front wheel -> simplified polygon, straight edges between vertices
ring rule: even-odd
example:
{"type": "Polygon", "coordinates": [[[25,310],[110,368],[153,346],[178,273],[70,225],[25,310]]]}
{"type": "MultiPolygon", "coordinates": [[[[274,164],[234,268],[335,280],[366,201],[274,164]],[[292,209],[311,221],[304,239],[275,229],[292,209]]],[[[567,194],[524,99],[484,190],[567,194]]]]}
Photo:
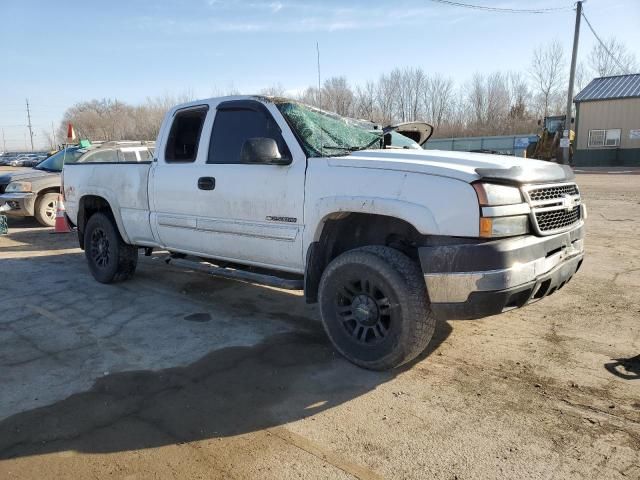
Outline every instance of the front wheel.
{"type": "Polygon", "coordinates": [[[138,257],[138,249],[134,246],[125,243],[121,237],[112,219],[103,213],[98,212],[90,217],[85,227],[84,240],[85,254],[91,273],[96,280],[102,283],[109,283],[123,281],[132,277],[136,269],[138,257]]]}
{"type": "Polygon", "coordinates": [[[59,194],[55,193],[47,193],[41,196],[36,200],[34,215],[37,221],[43,226],[48,227],[52,227],[55,225],[57,209],[57,201],[59,194]]]}
{"type": "Polygon", "coordinates": [[[338,351],[354,364],[373,370],[384,370],[397,367],[415,358],[425,349],[434,333],[436,321],[431,311],[423,276],[417,264],[401,252],[386,246],[369,246],[347,251],[333,260],[323,273],[319,288],[320,311],[326,332],[338,351]]]}

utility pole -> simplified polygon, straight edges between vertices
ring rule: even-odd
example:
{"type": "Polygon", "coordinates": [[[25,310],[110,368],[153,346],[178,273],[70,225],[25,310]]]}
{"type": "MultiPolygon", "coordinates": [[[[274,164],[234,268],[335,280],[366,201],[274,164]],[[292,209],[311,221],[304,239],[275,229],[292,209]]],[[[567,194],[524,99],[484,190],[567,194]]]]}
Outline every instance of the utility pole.
{"type": "Polygon", "coordinates": [[[52,120],[51,124],[52,132],[52,142],[51,149],[54,150],[56,149],[57,145],[55,130],[54,126],[54,122],[52,120]]]}
{"type": "Polygon", "coordinates": [[[6,146],[6,142],[4,130],[2,127],[3,148],[3,152],[7,152],[6,146]]]}
{"type": "Polygon", "coordinates": [[[27,98],[26,100],[26,105],[28,120],[28,126],[30,138],[31,147],[31,151],[35,150],[34,149],[33,140],[33,134],[31,121],[29,103],[27,98]]]}
{"type": "Polygon", "coordinates": [[[562,164],[569,164],[571,119],[573,100],[573,90],[577,56],[581,17],[582,15],[582,5],[583,1],[577,1],[576,6],[576,16],[575,25],[573,46],[570,71],[568,91],[567,105],[563,136],[564,144],[562,151],[562,164]]]}

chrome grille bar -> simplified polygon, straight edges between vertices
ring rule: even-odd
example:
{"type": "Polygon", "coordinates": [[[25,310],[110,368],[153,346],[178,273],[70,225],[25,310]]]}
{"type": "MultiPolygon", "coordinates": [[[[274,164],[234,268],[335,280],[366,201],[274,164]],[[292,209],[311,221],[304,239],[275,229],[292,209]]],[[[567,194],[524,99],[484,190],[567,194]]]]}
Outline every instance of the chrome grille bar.
{"type": "Polygon", "coordinates": [[[549,235],[563,232],[569,230],[581,221],[582,217],[581,210],[581,198],[579,190],[575,183],[561,183],[562,184],[527,185],[522,187],[523,194],[531,209],[530,219],[535,231],[538,235],[549,235]]]}

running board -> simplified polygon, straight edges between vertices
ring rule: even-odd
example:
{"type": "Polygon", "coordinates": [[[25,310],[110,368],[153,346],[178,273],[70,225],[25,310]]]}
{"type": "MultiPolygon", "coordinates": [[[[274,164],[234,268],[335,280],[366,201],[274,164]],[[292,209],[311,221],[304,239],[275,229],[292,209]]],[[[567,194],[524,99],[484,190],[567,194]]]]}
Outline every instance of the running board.
{"type": "Polygon", "coordinates": [[[272,275],[263,274],[241,270],[219,267],[204,263],[180,258],[170,258],[165,259],[167,264],[183,267],[207,273],[214,276],[274,287],[289,290],[303,290],[303,280],[286,279],[272,275]]]}

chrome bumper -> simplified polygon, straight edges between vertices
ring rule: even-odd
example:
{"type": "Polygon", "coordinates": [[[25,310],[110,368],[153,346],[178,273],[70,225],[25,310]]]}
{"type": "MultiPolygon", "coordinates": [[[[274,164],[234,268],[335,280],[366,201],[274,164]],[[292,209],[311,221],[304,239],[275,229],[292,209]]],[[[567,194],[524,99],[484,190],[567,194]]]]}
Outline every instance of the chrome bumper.
{"type": "Polygon", "coordinates": [[[480,318],[523,306],[552,294],[563,287],[579,269],[584,257],[584,226],[582,222],[577,228],[557,235],[542,237],[532,235],[485,242],[464,241],[450,245],[427,246],[419,248],[419,255],[432,310],[437,316],[447,319],[463,319],[480,318]]]}
{"type": "Polygon", "coordinates": [[[579,262],[584,256],[584,241],[579,239],[558,252],[547,257],[541,258],[525,263],[517,263],[508,268],[485,271],[469,272],[441,273],[437,274],[431,273],[424,274],[430,300],[437,303],[446,302],[465,302],[472,292],[504,290],[521,286],[534,281],[539,277],[551,271],[558,266],[568,261],[579,262]]]}
{"type": "Polygon", "coordinates": [[[34,213],[34,206],[36,195],[31,192],[18,192],[14,193],[5,193],[0,196],[0,205],[7,205],[10,209],[4,212],[6,215],[25,216],[32,216],[34,213]]]}

